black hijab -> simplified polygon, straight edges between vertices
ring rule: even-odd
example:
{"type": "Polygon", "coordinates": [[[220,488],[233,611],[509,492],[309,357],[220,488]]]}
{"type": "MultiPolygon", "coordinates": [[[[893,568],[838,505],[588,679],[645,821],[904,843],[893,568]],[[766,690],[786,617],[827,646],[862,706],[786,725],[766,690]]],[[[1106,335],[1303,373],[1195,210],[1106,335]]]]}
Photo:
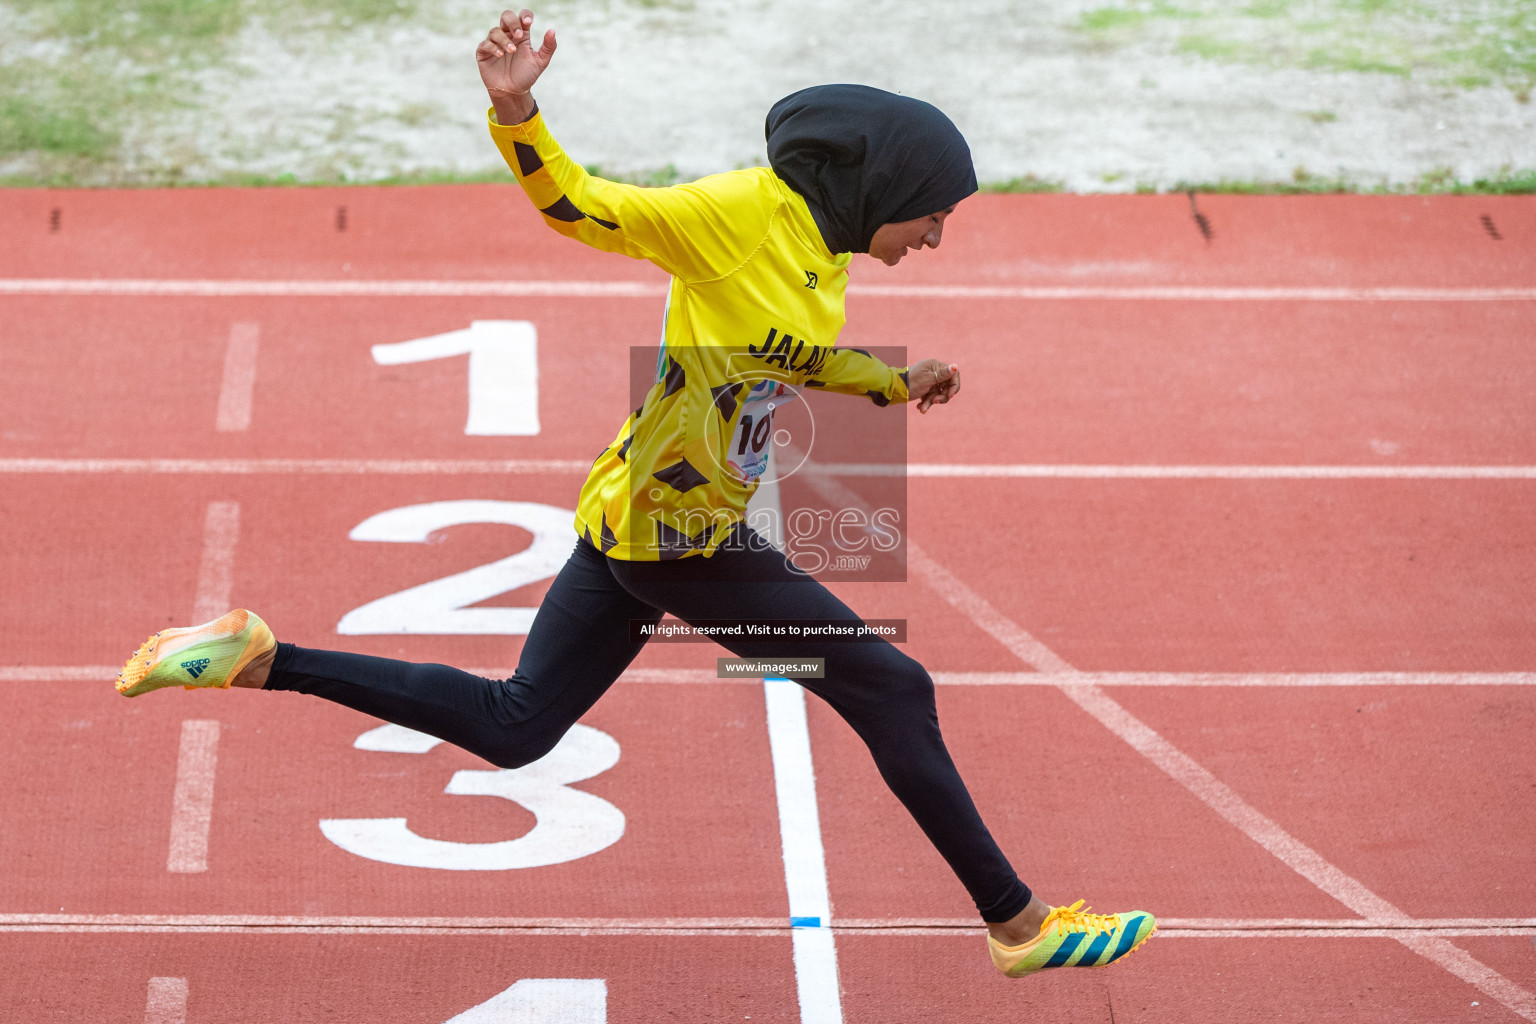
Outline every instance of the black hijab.
{"type": "Polygon", "coordinates": [[[772,106],[765,123],[770,167],[804,198],[831,252],[866,252],[876,230],[885,223],[911,220],[942,211],[978,190],[969,149],[961,133],[941,111],[925,102],[861,85],[840,84],[811,87],[789,95],[772,106]]]}

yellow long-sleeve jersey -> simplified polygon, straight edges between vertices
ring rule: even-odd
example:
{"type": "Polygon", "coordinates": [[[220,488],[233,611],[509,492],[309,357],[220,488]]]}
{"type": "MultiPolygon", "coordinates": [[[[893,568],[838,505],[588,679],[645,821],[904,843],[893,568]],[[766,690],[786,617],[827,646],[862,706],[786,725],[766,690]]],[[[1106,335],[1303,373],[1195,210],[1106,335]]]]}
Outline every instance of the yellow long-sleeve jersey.
{"type": "Polygon", "coordinates": [[[652,561],[712,552],[744,513],[767,463],[773,404],[805,387],[867,397],[879,405],[908,401],[907,374],[858,349],[832,347],[845,321],[844,304],[850,255],[829,252],[803,199],[766,167],[734,171],[667,188],[644,188],[612,182],[589,174],[562,150],[538,113],[522,124],[501,126],[489,114],[491,136],[525,191],[552,229],[595,248],[648,260],[671,275],[657,374],[643,401],[594,464],[578,499],[576,531],[612,558],[652,561]]]}

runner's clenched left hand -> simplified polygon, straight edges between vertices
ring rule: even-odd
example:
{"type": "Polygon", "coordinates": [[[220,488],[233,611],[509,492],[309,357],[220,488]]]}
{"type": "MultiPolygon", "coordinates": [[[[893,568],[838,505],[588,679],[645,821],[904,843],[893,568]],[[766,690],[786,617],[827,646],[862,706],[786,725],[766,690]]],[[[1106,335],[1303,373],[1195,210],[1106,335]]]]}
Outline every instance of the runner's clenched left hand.
{"type": "Polygon", "coordinates": [[[917,400],[919,413],[925,413],[933,404],[946,404],[960,389],[959,366],[934,359],[926,359],[912,365],[908,372],[908,382],[909,400],[917,400]]]}

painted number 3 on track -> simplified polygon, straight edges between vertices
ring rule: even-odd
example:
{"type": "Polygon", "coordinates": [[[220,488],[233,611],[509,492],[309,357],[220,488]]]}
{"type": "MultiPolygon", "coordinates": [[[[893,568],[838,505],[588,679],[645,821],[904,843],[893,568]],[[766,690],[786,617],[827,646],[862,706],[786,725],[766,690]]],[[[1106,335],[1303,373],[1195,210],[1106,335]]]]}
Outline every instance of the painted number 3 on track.
{"type": "MultiPolygon", "coordinates": [[[[457,770],[445,789],[446,794],[501,797],[521,805],[537,818],[534,827],[523,836],[499,842],[465,843],[428,838],[411,831],[405,818],[325,819],[319,822],[322,833],[340,848],[367,859],[407,867],[463,871],[506,870],[554,865],[592,855],[616,843],[625,832],[625,816],[613,803],[570,786],[612,768],[620,758],[620,746],[609,734],[577,723],[548,755],[522,768],[513,770],[457,770]]],[[[443,741],[401,726],[389,724],[362,733],[353,744],[357,749],[422,755],[443,741]]]]}

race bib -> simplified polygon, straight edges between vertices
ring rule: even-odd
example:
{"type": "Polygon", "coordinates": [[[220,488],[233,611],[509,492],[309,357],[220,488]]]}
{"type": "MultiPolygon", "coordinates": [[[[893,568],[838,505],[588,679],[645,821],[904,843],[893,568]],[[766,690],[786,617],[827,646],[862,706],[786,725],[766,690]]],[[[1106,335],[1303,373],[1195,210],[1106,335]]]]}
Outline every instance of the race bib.
{"type": "Polygon", "coordinates": [[[743,482],[755,481],[766,472],[774,430],[773,419],[775,411],[798,397],[798,393],[791,387],[783,383],[770,380],[762,380],[754,383],[741,400],[743,409],[726,454],[726,466],[735,478],[743,482]]]}

